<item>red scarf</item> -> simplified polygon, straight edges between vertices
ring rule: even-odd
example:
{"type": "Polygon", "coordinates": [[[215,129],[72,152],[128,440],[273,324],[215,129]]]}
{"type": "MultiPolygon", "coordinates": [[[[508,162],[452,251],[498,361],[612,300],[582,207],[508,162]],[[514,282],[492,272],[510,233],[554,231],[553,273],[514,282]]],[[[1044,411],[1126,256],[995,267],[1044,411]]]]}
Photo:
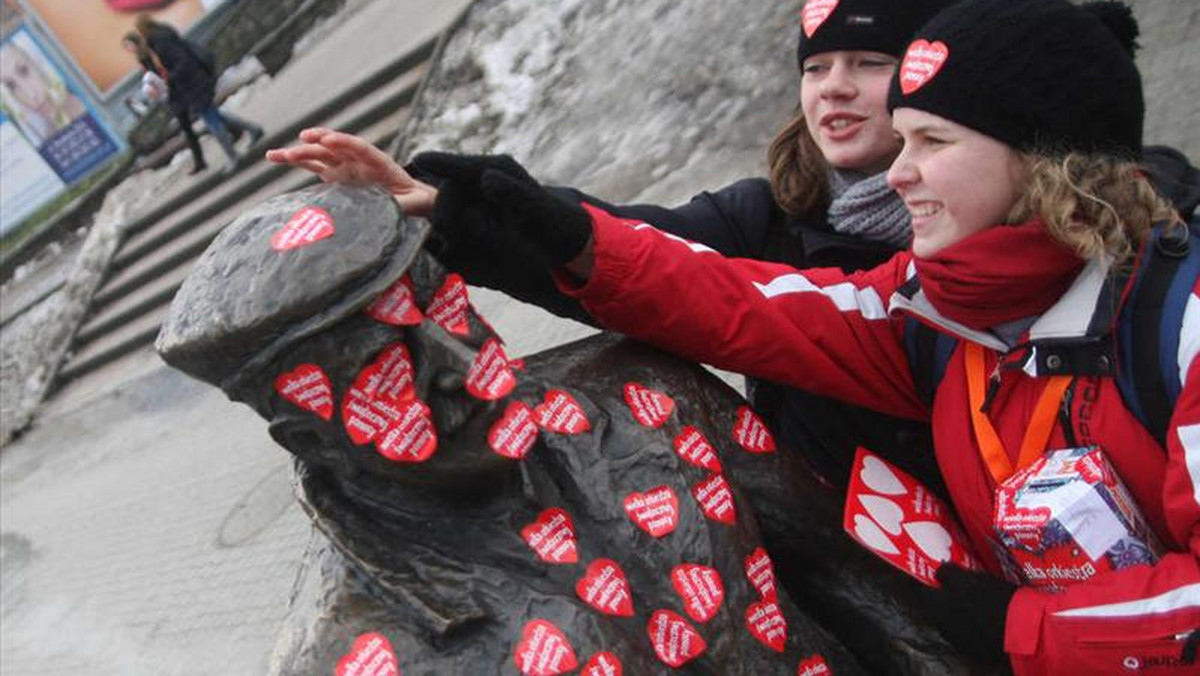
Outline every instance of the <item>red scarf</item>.
{"type": "Polygon", "coordinates": [[[918,278],[928,299],[941,315],[975,330],[984,330],[1018,319],[1039,315],[1055,303],[1072,284],[1085,262],[1067,247],[1050,236],[1039,219],[1016,225],[1001,225],[990,227],[942,249],[929,258],[913,258],[918,278]]]}

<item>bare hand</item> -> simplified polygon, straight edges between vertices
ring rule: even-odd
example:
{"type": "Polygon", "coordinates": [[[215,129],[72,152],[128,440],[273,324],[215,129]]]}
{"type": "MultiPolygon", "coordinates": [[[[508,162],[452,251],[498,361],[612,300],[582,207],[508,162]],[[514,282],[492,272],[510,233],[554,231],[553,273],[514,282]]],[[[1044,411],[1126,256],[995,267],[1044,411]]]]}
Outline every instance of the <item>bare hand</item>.
{"type": "Polygon", "coordinates": [[[437,188],[415,179],[383,151],[359,137],[326,128],[313,127],[299,133],[300,144],[292,147],[268,150],[265,157],[272,162],[290,165],[310,171],[326,182],[353,185],[378,185],[392,194],[406,214],[427,217],[430,213],[437,195],[437,188]]]}

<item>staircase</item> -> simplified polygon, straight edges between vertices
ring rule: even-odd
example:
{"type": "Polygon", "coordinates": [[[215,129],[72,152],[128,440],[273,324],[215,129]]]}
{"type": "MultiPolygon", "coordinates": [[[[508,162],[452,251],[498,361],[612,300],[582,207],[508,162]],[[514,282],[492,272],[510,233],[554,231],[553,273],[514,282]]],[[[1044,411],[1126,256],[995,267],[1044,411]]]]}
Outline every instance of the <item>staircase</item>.
{"type": "Polygon", "coordinates": [[[300,119],[268,135],[245,153],[237,172],[228,176],[216,171],[161,202],[130,224],[123,243],[111,262],[105,280],[94,295],[88,317],[77,331],[69,358],[58,373],[57,388],[137,351],[152,345],[172,299],[195,262],[215,236],[248,205],[316,182],[309,173],[269,163],[262,158],[265,149],[290,144],[300,130],[312,126],[327,126],[358,135],[386,150],[404,124],[419,86],[432,61],[439,40],[436,36],[326,102],[318,105],[300,119]]]}

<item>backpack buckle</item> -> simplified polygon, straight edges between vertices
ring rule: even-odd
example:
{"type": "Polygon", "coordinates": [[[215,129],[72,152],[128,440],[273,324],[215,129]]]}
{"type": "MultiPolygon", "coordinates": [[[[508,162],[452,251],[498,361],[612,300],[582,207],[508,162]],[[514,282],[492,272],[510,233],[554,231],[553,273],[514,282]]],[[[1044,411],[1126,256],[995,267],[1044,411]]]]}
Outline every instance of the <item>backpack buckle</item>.
{"type": "Polygon", "coordinates": [[[1188,227],[1175,227],[1165,226],[1160,235],[1154,238],[1155,249],[1163,256],[1174,259],[1182,259],[1188,256],[1190,247],[1188,227]]]}

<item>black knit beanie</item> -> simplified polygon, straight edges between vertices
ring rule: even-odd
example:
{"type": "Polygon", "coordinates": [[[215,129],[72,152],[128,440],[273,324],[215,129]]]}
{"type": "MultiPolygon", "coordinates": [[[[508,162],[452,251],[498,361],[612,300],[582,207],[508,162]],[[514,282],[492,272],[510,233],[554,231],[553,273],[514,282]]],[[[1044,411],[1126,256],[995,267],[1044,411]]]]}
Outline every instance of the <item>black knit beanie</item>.
{"type": "Polygon", "coordinates": [[[942,8],[950,4],[955,0],[807,0],[801,14],[801,29],[797,51],[798,64],[802,66],[805,59],[814,54],[841,50],[874,51],[900,57],[916,29],[942,8]]]}
{"type": "Polygon", "coordinates": [[[1133,59],[1138,28],[1128,7],[1118,2],[1094,2],[1079,6],[1065,0],[965,0],[940,13],[917,31],[892,82],[888,102],[889,110],[912,107],[969,127],[1020,150],[1057,154],[1070,151],[1097,152],[1132,159],[1140,157],[1144,109],[1141,80],[1133,59]]]}

